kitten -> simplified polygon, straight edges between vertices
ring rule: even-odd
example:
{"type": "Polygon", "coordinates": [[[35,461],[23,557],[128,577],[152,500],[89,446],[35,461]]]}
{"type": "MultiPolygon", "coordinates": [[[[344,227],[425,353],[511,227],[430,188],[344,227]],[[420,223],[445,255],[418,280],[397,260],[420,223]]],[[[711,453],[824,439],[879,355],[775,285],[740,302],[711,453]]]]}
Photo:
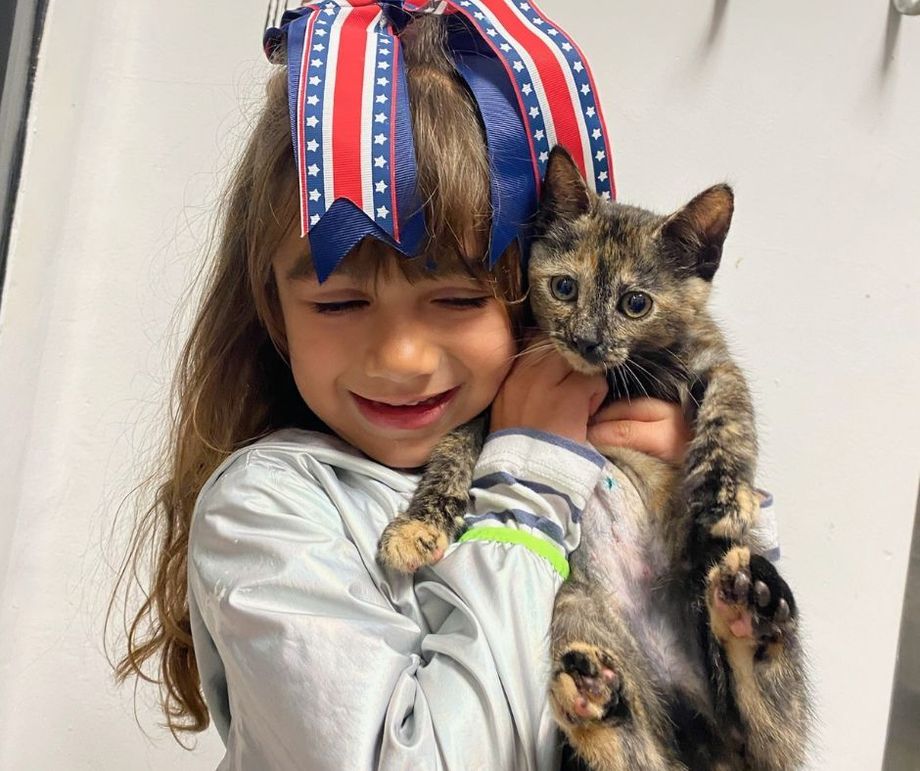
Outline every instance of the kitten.
{"type": "MultiPolygon", "coordinates": [[[[809,712],[795,601],[785,581],[759,552],[751,531],[759,504],[753,485],[757,450],[751,401],[744,377],[730,357],[720,331],[704,308],[733,214],[733,192],[724,184],[707,189],[671,217],[605,201],[588,190],[569,154],[557,147],[549,159],[528,273],[532,314],[542,331],[578,371],[607,373],[612,397],[647,394],[681,403],[695,432],[681,470],[634,451],[599,448],[632,484],[633,504],[603,508],[598,503],[582,521],[582,542],[570,558],[571,575],[557,596],[552,627],[553,675],[549,693],[554,713],[581,767],[610,771],[633,769],[787,769],[803,765],[809,712]]],[[[457,429],[438,446],[408,512],[390,523],[380,541],[383,563],[408,571],[437,560],[462,526],[473,466],[481,446],[484,421],[457,429]]]]}
{"type": "Polygon", "coordinates": [[[757,453],[752,404],[743,374],[731,359],[721,333],[705,307],[733,213],[733,192],[725,185],[709,188],[672,216],[662,217],[638,208],[605,202],[589,192],[570,158],[558,149],[550,160],[529,269],[531,307],[539,325],[577,370],[608,373],[615,395],[649,394],[682,403],[695,432],[681,470],[638,453],[599,447],[630,479],[644,504],[594,510],[583,518],[581,546],[570,556],[571,575],[556,597],[552,633],[554,668],[550,692],[555,715],[577,755],[594,769],[786,769],[803,765],[809,712],[795,601],[785,581],[759,551],[751,531],[759,504],[753,485],[757,453]]]}

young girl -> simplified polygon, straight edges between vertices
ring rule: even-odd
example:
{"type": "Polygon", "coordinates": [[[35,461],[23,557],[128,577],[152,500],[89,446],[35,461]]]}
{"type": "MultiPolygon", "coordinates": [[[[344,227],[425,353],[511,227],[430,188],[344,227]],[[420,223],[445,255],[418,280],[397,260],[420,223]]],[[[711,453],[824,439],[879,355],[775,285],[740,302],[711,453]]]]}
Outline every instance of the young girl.
{"type": "Polygon", "coordinates": [[[510,246],[491,272],[484,263],[491,223],[489,157],[476,103],[440,43],[441,17],[416,18],[402,31],[420,191],[428,234],[420,255],[409,260],[378,240],[364,239],[322,283],[298,224],[298,190],[284,71],[271,76],[264,110],[231,183],[213,275],[176,374],[177,409],[166,473],[134,543],[134,562],[151,552],[156,564],[148,598],[136,615],[118,676],[140,675],[145,661],[158,660],[164,712],[172,731],[202,731],[212,718],[226,746],[225,769],[553,769],[559,766],[560,742],[547,705],[548,633],[554,598],[567,570],[566,556],[579,542],[578,516],[602,475],[603,461],[589,442],[626,445],[678,461],[688,434],[678,408],[646,400],[595,411],[607,392],[604,379],[574,373],[558,355],[519,355],[522,285],[519,251],[510,246]],[[470,531],[432,568],[411,576],[386,573],[374,559],[383,527],[409,502],[420,472],[438,439],[491,406],[491,432],[476,467],[470,531]]]}

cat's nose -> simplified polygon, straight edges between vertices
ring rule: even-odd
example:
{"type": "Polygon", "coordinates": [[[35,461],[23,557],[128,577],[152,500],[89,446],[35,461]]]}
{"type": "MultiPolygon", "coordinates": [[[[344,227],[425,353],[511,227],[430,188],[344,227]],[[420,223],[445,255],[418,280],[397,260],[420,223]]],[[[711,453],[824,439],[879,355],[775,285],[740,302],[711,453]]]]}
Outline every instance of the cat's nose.
{"type": "Polygon", "coordinates": [[[583,358],[590,363],[595,364],[599,363],[603,360],[605,351],[602,344],[598,341],[593,339],[581,337],[575,337],[573,340],[574,345],[583,358]]]}

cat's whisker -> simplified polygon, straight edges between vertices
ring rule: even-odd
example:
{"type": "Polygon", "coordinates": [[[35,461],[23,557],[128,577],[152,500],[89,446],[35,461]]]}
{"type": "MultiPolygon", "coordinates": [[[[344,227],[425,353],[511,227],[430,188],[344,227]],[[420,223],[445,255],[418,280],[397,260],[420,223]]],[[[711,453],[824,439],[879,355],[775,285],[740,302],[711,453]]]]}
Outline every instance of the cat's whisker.
{"type": "Polygon", "coordinates": [[[627,382],[624,373],[621,372],[622,366],[618,364],[613,370],[617,387],[619,387],[619,381],[622,377],[623,387],[623,392],[628,404],[631,404],[631,400],[627,382]]]}
{"type": "MultiPolygon", "coordinates": [[[[695,378],[690,369],[682,362],[680,362],[684,377],[688,384],[694,380],[695,378]]],[[[685,390],[687,396],[696,408],[698,410],[702,407],[700,400],[695,397],[690,387],[685,390]]]]}
{"type": "Polygon", "coordinates": [[[630,362],[626,361],[624,364],[625,371],[637,385],[639,389],[644,395],[647,398],[651,398],[644,384],[631,367],[630,362]]]}
{"type": "Polygon", "coordinates": [[[551,341],[546,341],[527,348],[509,357],[509,361],[513,361],[524,356],[533,354],[544,355],[551,351],[555,348],[555,344],[551,341]]]}
{"type": "Polygon", "coordinates": [[[691,370],[688,364],[675,352],[669,348],[664,348],[663,351],[671,357],[685,375],[691,375],[691,370]]]}
{"type": "Polygon", "coordinates": [[[534,353],[541,355],[545,355],[550,353],[556,349],[557,345],[553,341],[548,341],[531,347],[529,350],[534,353]]]}
{"type": "MultiPolygon", "coordinates": [[[[675,352],[668,348],[662,350],[668,354],[675,363],[677,367],[686,380],[689,381],[693,379],[693,374],[691,370],[684,360],[675,352]]],[[[698,410],[701,406],[700,402],[693,394],[689,387],[686,391],[688,397],[698,410]]]]}
{"type": "Polygon", "coordinates": [[[668,390],[667,384],[659,378],[648,369],[640,364],[634,359],[629,362],[637,367],[662,388],[663,392],[667,392],[668,390]]]}
{"type": "Polygon", "coordinates": [[[527,354],[534,356],[534,362],[538,364],[540,363],[553,354],[556,346],[550,345],[536,347],[528,349],[527,354]]]}
{"type": "Polygon", "coordinates": [[[629,374],[647,398],[651,398],[650,395],[639,377],[635,373],[630,366],[630,361],[628,358],[623,364],[625,372],[629,374]]]}

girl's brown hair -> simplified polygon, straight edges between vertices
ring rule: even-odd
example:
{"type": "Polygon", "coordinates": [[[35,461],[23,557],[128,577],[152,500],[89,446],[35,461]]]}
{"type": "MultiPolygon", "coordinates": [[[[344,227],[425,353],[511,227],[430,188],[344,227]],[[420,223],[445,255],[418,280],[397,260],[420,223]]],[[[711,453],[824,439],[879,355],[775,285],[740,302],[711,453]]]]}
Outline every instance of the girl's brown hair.
{"type": "MultiPolygon", "coordinates": [[[[153,502],[138,519],[109,609],[110,616],[121,597],[127,649],[114,665],[119,683],[132,675],[159,685],[161,704],[171,733],[203,731],[210,723],[192,645],[187,592],[187,550],[192,511],[200,489],[219,464],[235,450],[281,427],[321,428],[299,396],[285,357],[284,330],[271,267],[272,256],[298,219],[297,187],[288,113],[286,72],[281,68],[269,78],[264,108],[228,187],[222,212],[220,237],[198,314],[179,360],[173,382],[170,432],[163,461],[147,487],[153,502]],[[132,586],[143,586],[146,574],[151,577],[139,609],[132,608],[132,586]],[[151,675],[149,663],[158,663],[158,671],[151,675]]],[[[443,50],[441,18],[421,15],[403,33],[418,166],[419,187],[424,201],[429,237],[423,254],[412,260],[400,259],[394,263],[411,280],[434,263],[437,269],[462,267],[493,285],[497,295],[506,300],[515,322],[522,292],[518,251],[512,246],[491,273],[468,253],[473,242],[479,255],[486,252],[490,219],[488,158],[476,106],[443,50]]],[[[379,246],[364,246],[353,256],[371,268],[381,257],[379,246]]]]}

